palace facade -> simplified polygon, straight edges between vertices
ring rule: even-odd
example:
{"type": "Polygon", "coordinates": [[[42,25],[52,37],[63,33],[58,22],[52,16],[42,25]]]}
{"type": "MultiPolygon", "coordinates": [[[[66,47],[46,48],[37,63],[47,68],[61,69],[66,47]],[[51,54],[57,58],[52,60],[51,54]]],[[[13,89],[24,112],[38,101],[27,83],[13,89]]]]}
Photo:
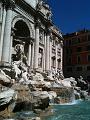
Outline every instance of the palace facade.
{"type": "Polygon", "coordinates": [[[31,70],[32,69],[43,72],[52,72],[57,73],[58,71],[62,73],[62,69],[63,47],[63,40],[61,32],[59,31],[53,23],[51,18],[52,14],[52,13],[48,4],[47,4],[41,0],[1,0],[0,3],[0,64],[1,68],[2,66],[6,67],[11,66],[12,62],[12,61],[16,60],[15,58],[16,54],[15,47],[16,49],[17,45],[23,45],[24,47],[24,52],[28,62],[28,67],[29,65],[31,70]]]}
{"type": "Polygon", "coordinates": [[[88,80],[86,81],[90,82],[90,31],[85,29],[83,30],[82,30],[69,34],[65,35],[64,38],[64,73],[65,77],[69,77],[71,76],[77,78],[79,78],[79,76],[83,76],[84,80],[88,80]]]}

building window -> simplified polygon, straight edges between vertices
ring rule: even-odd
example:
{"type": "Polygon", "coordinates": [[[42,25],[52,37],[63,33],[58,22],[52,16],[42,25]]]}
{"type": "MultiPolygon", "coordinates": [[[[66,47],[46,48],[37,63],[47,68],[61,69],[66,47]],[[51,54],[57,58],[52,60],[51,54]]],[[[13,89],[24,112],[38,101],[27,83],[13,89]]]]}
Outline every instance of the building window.
{"type": "Polygon", "coordinates": [[[70,65],[72,61],[71,57],[70,56],[67,60],[67,64],[69,64],[70,65]]]}
{"type": "Polygon", "coordinates": [[[69,40],[69,45],[71,45],[71,40],[69,40]]]}
{"type": "Polygon", "coordinates": [[[82,47],[77,47],[77,52],[81,52],[82,51],[82,47]]]}
{"type": "Polygon", "coordinates": [[[90,62],[90,55],[88,55],[87,60],[88,58],[88,62],[90,62]]]}
{"type": "Polygon", "coordinates": [[[87,71],[90,71],[90,66],[87,66],[87,71]]]}
{"type": "Polygon", "coordinates": [[[77,38],[75,37],[76,38],[72,38],[72,43],[73,45],[77,43],[77,38]]]}
{"type": "Polygon", "coordinates": [[[55,48],[55,40],[52,40],[52,44],[55,48]]]}
{"type": "Polygon", "coordinates": [[[90,45],[88,45],[87,47],[86,45],[86,50],[89,51],[90,51],[90,45]]]}
{"type": "Polygon", "coordinates": [[[43,49],[39,48],[39,52],[38,65],[41,69],[42,68],[42,64],[43,54],[43,49]]]}
{"type": "Polygon", "coordinates": [[[90,41],[90,35],[88,35],[88,41],[90,41]]]}
{"type": "Polygon", "coordinates": [[[68,54],[69,53],[69,49],[67,47],[66,49],[66,54],[68,54]]]}
{"type": "Polygon", "coordinates": [[[67,41],[69,40],[66,40],[66,44],[67,46],[69,42],[67,41]]]}
{"type": "Polygon", "coordinates": [[[40,43],[41,43],[45,42],[43,40],[43,30],[40,30],[39,35],[39,39],[40,43]]]}
{"type": "Polygon", "coordinates": [[[57,54],[59,57],[61,54],[61,52],[59,50],[57,54]]]}
{"type": "Polygon", "coordinates": [[[82,67],[77,67],[77,71],[82,71],[82,67]]]}
{"type": "Polygon", "coordinates": [[[57,60],[58,66],[59,69],[60,67],[61,59],[59,59],[57,60]]]}
{"type": "Polygon", "coordinates": [[[55,59],[56,61],[55,57],[56,56],[52,57],[52,67],[55,68],[55,59]]]}
{"type": "Polygon", "coordinates": [[[87,40],[87,36],[85,35],[81,37],[81,42],[86,42],[87,40]]]}
{"type": "Polygon", "coordinates": [[[52,49],[52,53],[55,53],[55,49],[53,47],[52,49]]]}
{"type": "Polygon", "coordinates": [[[80,43],[80,38],[77,38],[77,43],[80,43]]]}
{"type": "Polygon", "coordinates": [[[78,64],[81,63],[81,57],[79,56],[77,56],[77,62],[78,64]]]}
{"type": "Polygon", "coordinates": [[[68,67],[67,70],[67,72],[72,72],[72,67],[68,67]]]}
{"type": "Polygon", "coordinates": [[[52,38],[53,36],[52,41],[52,46],[56,47],[55,46],[56,35],[55,37],[53,34],[52,38]]]}

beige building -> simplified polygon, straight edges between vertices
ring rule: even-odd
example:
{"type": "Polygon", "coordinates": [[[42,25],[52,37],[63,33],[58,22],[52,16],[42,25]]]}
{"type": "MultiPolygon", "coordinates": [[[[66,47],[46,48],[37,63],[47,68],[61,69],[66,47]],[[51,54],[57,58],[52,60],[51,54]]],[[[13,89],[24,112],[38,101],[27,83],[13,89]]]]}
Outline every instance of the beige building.
{"type": "Polygon", "coordinates": [[[0,3],[0,66],[6,67],[10,67],[12,63],[12,61],[17,60],[15,48],[18,46],[16,45],[20,45],[24,46],[23,49],[28,62],[28,66],[30,66],[30,69],[34,69],[43,72],[57,73],[58,71],[62,73],[62,65],[63,45],[63,40],[62,35],[59,31],[53,24],[51,18],[52,13],[48,5],[41,0],[1,0],[0,3]]]}

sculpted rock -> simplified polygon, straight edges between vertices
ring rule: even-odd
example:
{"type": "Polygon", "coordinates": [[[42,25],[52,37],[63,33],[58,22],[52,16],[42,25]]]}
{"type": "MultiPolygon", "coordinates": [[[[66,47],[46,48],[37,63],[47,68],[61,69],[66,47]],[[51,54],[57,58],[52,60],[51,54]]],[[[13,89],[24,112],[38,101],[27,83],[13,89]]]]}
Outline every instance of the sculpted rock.
{"type": "MultiPolygon", "coordinates": [[[[1,116],[5,118],[9,117],[11,114],[14,108],[16,98],[16,94],[14,90],[12,89],[8,89],[7,87],[7,90],[3,91],[1,91],[0,96],[0,115],[1,116]]],[[[1,117],[0,118],[1,120],[2,118],[1,117]]],[[[6,89],[6,88],[5,87],[5,89],[6,89]]]]}
{"type": "Polygon", "coordinates": [[[76,86],[77,83],[73,77],[69,77],[71,78],[64,78],[66,79],[62,80],[62,84],[66,87],[69,87],[76,86]]]}
{"type": "Polygon", "coordinates": [[[27,85],[22,85],[19,83],[16,84],[11,87],[16,91],[17,94],[17,98],[15,106],[14,111],[15,112],[23,110],[31,110],[31,96],[30,91],[27,85]]]}
{"type": "Polygon", "coordinates": [[[38,81],[43,81],[44,79],[45,78],[41,75],[43,74],[37,73],[33,76],[33,80],[38,81]]]}
{"type": "Polygon", "coordinates": [[[5,85],[3,86],[8,86],[14,83],[14,80],[13,80],[1,70],[0,71],[0,84],[5,85]]]}
{"type": "Polygon", "coordinates": [[[10,102],[15,96],[15,91],[13,89],[9,89],[9,90],[1,92],[0,95],[0,106],[10,103],[10,102]]]}
{"type": "Polygon", "coordinates": [[[52,99],[56,97],[57,97],[57,96],[56,92],[52,91],[49,91],[48,94],[49,94],[49,98],[52,99]]]}
{"type": "Polygon", "coordinates": [[[42,109],[43,110],[49,106],[49,99],[48,92],[46,91],[34,91],[33,93],[32,91],[33,101],[34,99],[33,104],[33,108],[36,109],[42,109]]]}

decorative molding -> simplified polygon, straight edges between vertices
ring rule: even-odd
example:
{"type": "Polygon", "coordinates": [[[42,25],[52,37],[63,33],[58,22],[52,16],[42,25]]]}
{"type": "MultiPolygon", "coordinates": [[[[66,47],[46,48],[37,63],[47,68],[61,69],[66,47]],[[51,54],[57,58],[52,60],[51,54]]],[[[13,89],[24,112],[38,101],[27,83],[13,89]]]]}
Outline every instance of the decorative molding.
{"type": "Polygon", "coordinates": [[[5,5],[6,10],[11,9],[12,11],[15,7],[15,1],[11,0],[1,0],[3,4],[4,7],[5,5]]]}
{"type": "Polygon", "coordinates": [[[36,10],[39,11],[42,9],[43,1],[41,0],[39,0],[37,6],[36,5],[36,10]]]}

